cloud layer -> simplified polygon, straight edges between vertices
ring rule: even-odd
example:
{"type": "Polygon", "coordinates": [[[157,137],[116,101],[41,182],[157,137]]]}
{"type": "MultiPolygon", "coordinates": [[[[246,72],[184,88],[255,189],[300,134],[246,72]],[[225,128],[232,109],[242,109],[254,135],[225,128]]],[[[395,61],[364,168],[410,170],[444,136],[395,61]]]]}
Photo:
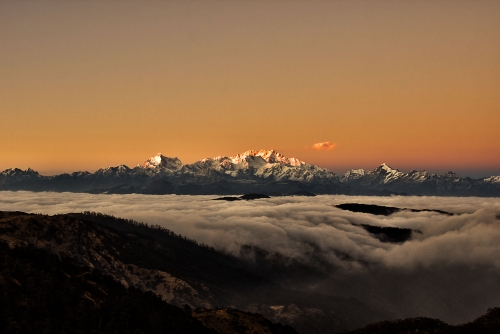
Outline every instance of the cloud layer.
{"type": "Polygon", "coordinates": [[[99,195],[67,193],[1,192],[0,209],[54,214],[72,212],[95,211],[163,226],[201,242],[238,255],[241,245],[255,246],[307,262],[312,250],[311,245],[320,250],[324,260],[346,269],[353,269],[368,266],[380,266],[411,269],[446,264],[464,264],[473,266],[481,264],[500,269],[500,221],[496,217],[500,210],[500,204],[497,198],[402,197],[352,197],[348,196],[278,197],[263,200],[230,202],[210,200],[216,196],[186,196],[170,195],[162,196],[140,195],[99,195]],[[375,204],[420,209],[438,209],[456,213],[453,217],[433,212],[401,212],[388,217],[340,210],[333,205],[348,202],[375,204]],[[403,244],[392,244],[382,243],[360,227],[353,224],[402,227],[421,230],[423,234],[414,234],[414,239],[403,244]],[[337,258],[339,253],[349,255],[349,261],[337,258]]]}
{"type": "Polygon", "coordinates": [[[323,291],[360,298],[373,303],[387,299],[381,308],[394,309],[403,294],[410,295],[415,303],[404,302],[396,307],[401,309],[402,315],[421,315],[438,316],[452,322],[471,318],[485,311],[485,307],[500,306],[500,294],[495,287],[500,277],[500,220],[496,217],[500,212],[500,201],[496,198],[408,197],[355,197],[347,196],[279,197],[250,201],[225,202],[211,200],[217,196],[97,195],[70,193],[0,192],[0,209],[51,214],[87,211],[95,211],[163,226],[188,237],[239,256],[242,245],[254,246],[272,252],[276,252],[305,264],[328,263],[334,270],[327,282],[315,282],[323,291]],[[443,215],[435,212],[400,212],[387,217],[340,210],[333,206],[341,203],[365,203],[417,209],[434,209],[452,212],[454,216],[443,215]],[[401,227],[421,230],[423,234],[414,234],[413,239],[402,244],[381,243],[358,224],[401,227]],[[396,293],[396,286],[406,282],[403,292],[396,293]],[[475,293],[469,295],[473,285],[475,293]],[[454,282],[447,285],[442,282],[454,282]]]}

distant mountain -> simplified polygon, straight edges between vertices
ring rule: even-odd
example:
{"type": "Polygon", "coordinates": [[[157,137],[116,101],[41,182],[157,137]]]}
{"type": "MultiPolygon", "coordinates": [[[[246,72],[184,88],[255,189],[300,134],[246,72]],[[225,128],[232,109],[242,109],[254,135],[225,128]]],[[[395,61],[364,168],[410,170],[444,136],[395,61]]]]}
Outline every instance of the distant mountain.
{"type": "Polygon", "coordinates": [[[467,177],[461,177],[453,172],[449,172],[439,175],[422,171],[413,170],[409,173],[405,173],[391,167],[384,163],[372,171],[366,171],[362,169],[350,170],[341,177],[341,182],[360,189],[387,190],[393,192],[400,192],[415,195],[463,196],[500,196],[500,177],[494,176],[478,179],[474,179],[467,177]]]}
{"type": "Polygon", "coordinates": [[[252,192],[276,195],[304,192],[320,194],[373,195],[383,196],[397,194],[454,196],[500,196],[500,176],[493,176],[477,179],[459,176],[451,172],[440,175],[414,170],[406,174],[383,163],[372,171],[352,169],[340,177],[327,169],[301,161],[295,158],[288,158],[273,150],[250,150],[230,157],[224,156],[203,159],[192,164],[183,164],[177,157],[167,157],[159,153],[133,168],[123,165],[99,169],[95,173],[77,172],[52,176],[43,176],[32,170],[8,169],[0,173],[0,190],[63,191],[101,193],[186,194],[218,194],[222,195],[239,194],[252,192]]]}
{"type": "Polygon", "coordinates": [[[177,158],[171,158],[163,156],[160,152],[156,156],[152,157],[139,166],[147,170],[158,172],[175,172],[181,169],[183,165],[181,161],[177,158]]]}
{"type": "Polygon", "coordinates": [[[308,164],[295,158],[288,158],[273,150],[262,150],[258,151],[251,150],[229,157],[223,156],[219,156],[212,158],[207,158],[191,164],[183,165],[179,159],[166,157],[159,153],[142,164],[138,166],[150,173],[163,174],[176,173],[180,175],[193,176],[211,176],[215,175],[224,176],[228,176],[234,178],[255,178],[270,179],[274,181],[288,181],[311,182],[326,180],[339,180],[334,173],[326,169],[314,165],[308,164]]]}

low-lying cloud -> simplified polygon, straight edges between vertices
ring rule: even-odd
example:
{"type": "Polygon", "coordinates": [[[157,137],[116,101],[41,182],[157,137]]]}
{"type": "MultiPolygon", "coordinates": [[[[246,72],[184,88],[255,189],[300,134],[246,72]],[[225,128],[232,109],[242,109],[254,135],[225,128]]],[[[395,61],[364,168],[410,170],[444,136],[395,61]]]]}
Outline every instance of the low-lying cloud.
{"type": "Polygon", "coordinates": [[[313,248],[320,250],[324,260],[346,269],[362,268],[366,266],[380,266],[413,269],[420,267],[448,264],[460,264],[474,266],[481,264],[500,269],[500,220],[496,217],[500,211],[500,204],[497,198],[404,197],[355,197],[349,196],[279,197],[250,201],[225,202],[211,200],[216,196],[140,195],[99,195],[72,193],[1,192],[0,209],[52,214],[72,212],[95,211],[163,226],[195,240],[238,255],[241,246],[248,245],[257,247],[303,261],[308,261],[313,248]],[[457,214],[449,216],[433,212],[400,212],[387,217],[340,210],[333,205],[347,202],[366,203],[418,209],[439,209],[457,214]],[[420,230],[423,234],[413,233],[413,239],[402,244],[383,243],[368,233],[361,225],[392,226],[420,230]],[[348,254],[349,261],[343,255],[340,259],[336,254],[348,254]]]}
{"type": "Polygon", "coordinates": [[[212,201],[217,196],[98,195],[74,193],[0,192],[0,210],[20,211],[49,214],[89,211],[94,211],[163,226],[197,241],[240,256],[241,246],[254,246],[306,264],[314,265],[319,260],[334,269],[329,280],[317,285],[325,291],[368,300],[373,303],[386,299],[381,308],[401,310],[397,315],[429,315],[453,322],[468,320],[484,312],[486,306],[500,306],[500,292],[495,288],[500,278],[500,201],[496,198],[419,197],[363,197],[329,195],[312,197],[278,197],[248,201],[212,201]],[[333,206],[342,203],[363,203],[415,209],[431,209],[447,211],[456,215],[450,216],[434,212],[418,212],[402,211],[389,216],[378,216],[341,210],[333,206]],[[361,224],[407,228],[423,231],[414,234],[412,239],[401,244],[383,243],[362,228],[361,224]],[[405,293],[415,300],[398,305],[401,293],[396,287],[406,282],[405,293]]]}

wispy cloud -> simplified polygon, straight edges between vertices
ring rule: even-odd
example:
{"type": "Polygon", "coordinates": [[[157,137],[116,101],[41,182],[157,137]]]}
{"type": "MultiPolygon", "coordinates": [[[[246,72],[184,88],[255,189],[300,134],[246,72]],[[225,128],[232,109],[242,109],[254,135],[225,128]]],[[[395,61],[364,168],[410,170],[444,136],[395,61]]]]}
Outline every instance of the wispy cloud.
{"type": "Polygon", "coordinates": [[[336,147],[337,145],[336,143],[332,143],[328,141],[326,141],[324,142],[316,143],[311,146],[312,149],[317,150],[330,150],[336,147]]]}

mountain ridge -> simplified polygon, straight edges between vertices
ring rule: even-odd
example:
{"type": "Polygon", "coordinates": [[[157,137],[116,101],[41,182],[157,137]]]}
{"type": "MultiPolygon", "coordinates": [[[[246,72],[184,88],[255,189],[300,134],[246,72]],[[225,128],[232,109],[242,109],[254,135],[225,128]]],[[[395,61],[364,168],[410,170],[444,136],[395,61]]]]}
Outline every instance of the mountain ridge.
{"type": "Polygon", "coordinates": [[[24,171],[18,168],[11,168],[0,172],[0,190],[64,191],[104,193],[127,193],[164,194],[172,193],[183,194],[239,194],[247,192],[288,193],[299,191],[308,191],[321,194],[386,195],[398,194],[452,196],[500,196],[500,176],[490,176],[477,179],[462,177],[452,172],[437,174],[415,170],[405,173],[384,163],[372,170],[352,169],[339,176],[327,169],[293,158],[289,158],[274,150],[250,150],[231,156],[219,156],[203,159],[190,164],[183,164],[178,157],[167,157],[160,153],[131,168],[123,164],[99,169],[93,173],[83,172],[64,173],[52,176],[44,176],[29,168],[24,171]]]}
{"type": "MultiPolygon", "coordinates": [[[[288,265],[277,263],[269,270],[207,246],[160,227],[92,212],[60,214],[52,216],[19,212],[0,211],[0,251],[26,252],[32,260],[35,252],[43,251],[53,256],[53,261],[71,262],[73,268],[79,268],[77,275],[70,273],[71,278],[83,277],[88,284],[89,275],[97,273],[117,283],[123,289],[141,291],[157,298],[156,303],[162,302],[182,315],[181,309],[187,311],[188,319],[192,316],[219,333],[296,333],[289,325],[304,333],[321,333],[350,329],[385,318],[387,314],[378,311],[355,299],[311,292],[289,286],[288,282],[269,274],[279,272],[289,276],[288,265]],[[248,330],[259,323],[266,328],[248,330]]],[[[106,299],[105,293],[96,293],[87,287],[77,296],[77,300],[85,299],[98,306],[106,299]]],[[[2,275],[13,273],[12,278],[24,285],[25,273],[11,270],[3,271],[4,265],[0,269],[0,294],[5,284],[2,275]]],[[[34,298],[35,292],[24,296],[23,300],[34,298]]],[[[13,254],[11,263],[16,266],[16,254],[13,254]]],[[[58,275],[66,279],[67,269],[58,275]]],[[[2,320],[0,307],[0,329],[2,329],[2,320]]],[[[299,270],[296,275],[303,276],[299,270]]]]}

